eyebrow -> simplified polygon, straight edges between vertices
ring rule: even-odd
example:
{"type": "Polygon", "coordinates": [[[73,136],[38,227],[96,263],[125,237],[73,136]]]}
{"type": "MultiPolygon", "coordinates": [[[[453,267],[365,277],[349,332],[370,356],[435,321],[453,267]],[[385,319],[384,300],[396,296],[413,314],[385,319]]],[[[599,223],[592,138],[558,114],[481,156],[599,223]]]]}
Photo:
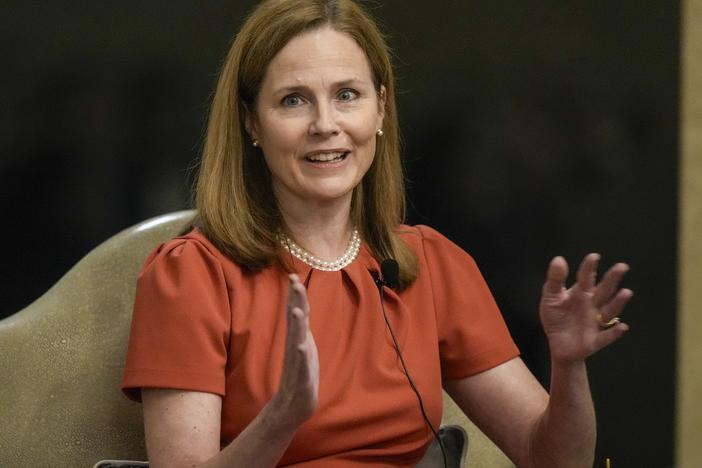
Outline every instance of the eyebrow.
{"type": "MultiPolygon", "coordinates": [[[[287,94],[298,92],[310,91],[311,87],[304,85],[294,85],[290,86],[283,86],[274,90],[273,93],[274,95],[287,94]]],[[[364,84],[362,80],[354,78],[345,80],[339,81],[332,84],[332,88],[341,88],[351,86],[357,86],[364,84]]]]}

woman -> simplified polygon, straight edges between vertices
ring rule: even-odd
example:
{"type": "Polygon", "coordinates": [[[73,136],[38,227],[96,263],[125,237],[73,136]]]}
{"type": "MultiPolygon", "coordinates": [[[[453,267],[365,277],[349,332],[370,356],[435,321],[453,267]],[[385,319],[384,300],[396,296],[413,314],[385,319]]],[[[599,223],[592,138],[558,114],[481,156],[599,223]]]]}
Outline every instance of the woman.
{"type": "Polygon", "coordinates": [[[224,467],[292,465],[309,467],[414,466],[433,438],[405,374],[410,374],[432,427],[440,423],[442,385],[476,424],[519,466],[592,466],[595,440],[595,420],[585,366],[586,357],[620,337],[628,327],[615,319],[633,293],[617,287],[628,266],[617,263],[596,283],[597,254],[590,254],[582,261],[574,287],[565,289],[568,266],[563,258],[554,258],[549,267],[539,310],[552,358],[551,395],[546,393],[523,364],[489,292],[471,258],[432,228],[403,226],[404,204],[393,74],[386,45],[371,18],[350,0],[272,0],[263,2],[247,20],[230,49],[214,97],[197,188],[198,221],[194,230],[161,246],[148,258],[140,276],[123,387],[129,396],[143,401],[147,447],[152,466],[224,467]],[[400,268],[395,289],[375,282],[385,259],[394,259],[400,268]]]}

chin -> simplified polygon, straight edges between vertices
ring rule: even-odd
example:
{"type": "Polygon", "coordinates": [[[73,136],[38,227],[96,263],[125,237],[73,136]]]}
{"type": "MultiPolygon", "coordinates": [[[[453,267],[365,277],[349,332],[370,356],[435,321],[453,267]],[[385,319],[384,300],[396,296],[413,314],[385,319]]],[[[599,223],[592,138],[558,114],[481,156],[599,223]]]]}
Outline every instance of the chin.
{"type": "Polygon", "coordinates": [[[316,200],[320,202],[330,202],[339,200],[348,197],[350,198],[354,190],[349,190],[347,191],[340,191],[315,193],[309,198],[316,200]]]}
{"type": "Polygon", "coordinates": [[[346,187],[339,187],[324,189],[319,189],[312,191],[308,193],[308,198],[316,200],[321,202],[328,201],[333,201],[345,198],[346,197],[351,197],[353,190],[356,186],[350,186],[346,187]]]}
{"type": "Polygon", "coordinates": [[[317,184],[308,191],[309,198],[320,200],[336,200],[347,196],[351,196],[354,189],[358,184],[353,181],[337,182],[327,181],[327,183],[324,182],[317,184]]]}

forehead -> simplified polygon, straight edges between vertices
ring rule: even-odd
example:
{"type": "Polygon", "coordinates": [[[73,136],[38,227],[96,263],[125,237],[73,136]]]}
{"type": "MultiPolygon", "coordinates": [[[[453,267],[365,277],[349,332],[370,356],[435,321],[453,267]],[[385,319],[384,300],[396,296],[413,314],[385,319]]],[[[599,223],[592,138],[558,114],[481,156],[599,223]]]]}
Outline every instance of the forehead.
{"type": "Polygon", "coordinates": [[[264,81],[264,87],[268,84],[272,86],[302,84],[315,79],[365,80],[372,81],[369,64],[366,55],[353,38],[346,34],[327,27],[306,32],[291,39],[274,57],[270,63],[264,81]]]}

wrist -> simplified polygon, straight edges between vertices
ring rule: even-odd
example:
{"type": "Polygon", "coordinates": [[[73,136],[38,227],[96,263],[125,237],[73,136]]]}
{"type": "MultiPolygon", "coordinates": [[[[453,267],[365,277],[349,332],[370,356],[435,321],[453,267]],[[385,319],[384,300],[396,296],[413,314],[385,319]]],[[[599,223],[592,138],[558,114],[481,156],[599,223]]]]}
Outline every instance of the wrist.
{"type": "Polygon", "coordinates": [[[586,362],[584,359],[574,360],[561,359],[551,356],[551,371],[564,372],[568,373],[571,372],[577,372],[585,370],[586,372],[586,362]]]}
{"type": "Polygon", "coordinates": [[[583,390],[589,394],[589,382],[586,364],[585,360],[573,361],[557,361],[551,360],[551,370],[550,387],[549,392],[552,398],[570,394],[573,392],[583,395],[583,390]]]}
{"type": "Polygon", "coordinates": [[[278,393],[271,399],[264,409],[266,416],[267,422],[270,426],[279,431],[294,433],[306,419],[301,417],[295,409],[292,401],[278,393]]]}

